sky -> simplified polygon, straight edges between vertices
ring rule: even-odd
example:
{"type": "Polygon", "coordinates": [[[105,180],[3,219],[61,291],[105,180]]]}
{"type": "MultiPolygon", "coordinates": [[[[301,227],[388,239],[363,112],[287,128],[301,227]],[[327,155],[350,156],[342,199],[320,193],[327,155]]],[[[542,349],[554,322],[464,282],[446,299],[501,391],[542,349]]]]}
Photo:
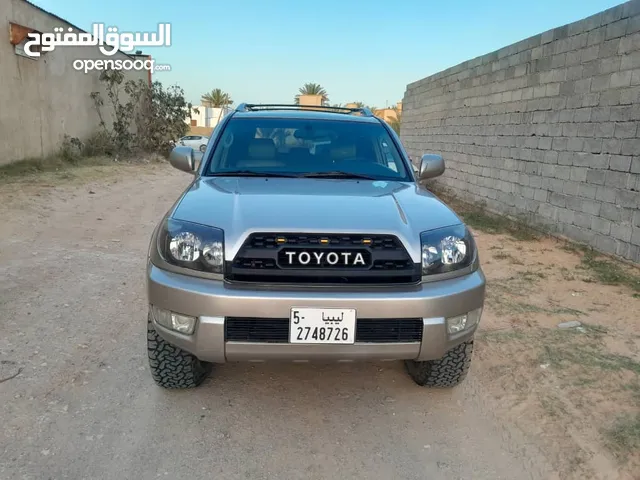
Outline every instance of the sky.
{"type": "Polygon", "coordinates": [[[93,22],[117,27],[120,32],[157,32],[159,23],[171,23],[171,46],[142,49],[159,63],[171,65],[171,72],[155,72],[153,78],[167,86],[176,84],[184,88],[186,100],[199,105],[201,95],[217,87],[229,93],[234,103],[292,103],[299,88],[308,82],[319,83],[324,87],[332,104],[360,101],[380,109],[402,100],[407,84],[544,31],[578,20],[619,4],[623,0],[448,0],[323,0],[312,2],[245,0],[220,1],[196,0],[177,2],[146,0],[81,1],[77,0],[30,0],[31,2],[89,32],[93,22]]]}

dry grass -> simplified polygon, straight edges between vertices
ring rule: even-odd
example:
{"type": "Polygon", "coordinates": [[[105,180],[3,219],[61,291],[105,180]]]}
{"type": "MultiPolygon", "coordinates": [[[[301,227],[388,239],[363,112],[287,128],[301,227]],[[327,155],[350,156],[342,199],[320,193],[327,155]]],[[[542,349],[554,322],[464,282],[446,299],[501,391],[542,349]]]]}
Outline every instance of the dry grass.
{"type": "Polygon", "coordinates": [[[640,309],[640,269],[587,248],[541,233],[520,222],[486,212],[482,205],[468,205],[438,190],[437,194],[476,232],[484,271],[487,277],[487,294],[476,359],[476,373],[506,419],[519,425],[539,442],[563,479],[604,478],[634,478],[632,472],[640,470],[640,336],[637,327],[637,313],[640,309]],[[558,324],[575,320],[581,322],[578,328],[560,329],[558,324]]]}

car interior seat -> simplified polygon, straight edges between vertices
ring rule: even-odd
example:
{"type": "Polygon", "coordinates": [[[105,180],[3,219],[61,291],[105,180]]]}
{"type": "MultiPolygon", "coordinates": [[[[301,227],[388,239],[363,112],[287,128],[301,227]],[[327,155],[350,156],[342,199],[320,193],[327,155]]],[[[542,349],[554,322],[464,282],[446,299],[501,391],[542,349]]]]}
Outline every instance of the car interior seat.
{"type": "Polygon", "coordinates": [[[272,138],[254,138],[249,140],[247,148],[247,153],[240,158],[236,163],[236,167],[239,169],[245,169],[255,167],[268,167],[266,168],[280,167],[284,166],[284,162],[277,158],[277,153],[275,144],[272,138]]]}

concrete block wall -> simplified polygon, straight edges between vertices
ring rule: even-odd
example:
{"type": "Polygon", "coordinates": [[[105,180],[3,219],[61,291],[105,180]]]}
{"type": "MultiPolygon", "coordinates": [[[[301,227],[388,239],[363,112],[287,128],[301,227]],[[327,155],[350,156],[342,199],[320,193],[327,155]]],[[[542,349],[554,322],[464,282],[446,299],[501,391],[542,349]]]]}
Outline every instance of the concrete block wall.
{"type": "Polygon", "coordinates": [[[466,62],[408,85],[404,96],[401,138],[409,154],[417,162],[423,153],[439,153],[445,158],[446,172],[436,181],[464,200],[485,202],[489,210],[523,218],[572,239],[586,243],[603,252],[640,263],[640,0],[633,0],[574,23],[559,27],[466,62]]]}

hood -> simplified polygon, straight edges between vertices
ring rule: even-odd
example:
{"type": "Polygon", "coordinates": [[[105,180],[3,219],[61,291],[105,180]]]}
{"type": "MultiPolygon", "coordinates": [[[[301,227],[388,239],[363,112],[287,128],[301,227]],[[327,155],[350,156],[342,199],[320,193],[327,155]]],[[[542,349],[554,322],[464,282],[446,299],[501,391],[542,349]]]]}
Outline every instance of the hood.
{"type": "Polygon", "coordinates": [[[216,227],[224,230],[226,259],[233,259],[247,235],[255,232],[296,233],[343,233],[394,234],[403,242],[408,252],[416,262],[420,262],[420,249],[419,234],[424,231],[462,223],[453,211],[427,190],[414,183],[403,182],[342,179],[304,179],[248,177],[201,177],[192,184],[174,210],[173,218],[216,227]]]}

